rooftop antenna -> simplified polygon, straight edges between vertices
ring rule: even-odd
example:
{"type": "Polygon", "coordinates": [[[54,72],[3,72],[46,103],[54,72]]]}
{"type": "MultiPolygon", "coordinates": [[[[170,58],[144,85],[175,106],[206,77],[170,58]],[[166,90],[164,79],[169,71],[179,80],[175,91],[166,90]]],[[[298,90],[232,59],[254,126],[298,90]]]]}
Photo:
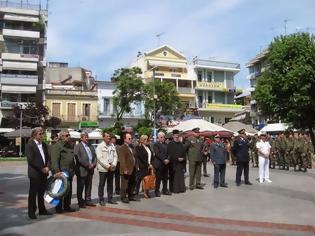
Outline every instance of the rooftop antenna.
{"type": "Polygon", "coordinates": [[[166,33],[162,32],[156,35],[156,36],[158,39],[158,46],[160,46],[160,37],[166,33]]]}

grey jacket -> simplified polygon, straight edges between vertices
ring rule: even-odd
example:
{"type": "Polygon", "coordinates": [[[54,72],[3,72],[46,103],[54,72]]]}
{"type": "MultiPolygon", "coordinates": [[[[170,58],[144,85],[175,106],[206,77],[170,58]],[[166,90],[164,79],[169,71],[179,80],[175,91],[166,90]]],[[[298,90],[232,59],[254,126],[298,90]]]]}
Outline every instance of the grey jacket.
{"type": "Polygon", "coordinates": [[[210,146],[210,157],[212,161],[215,164],[225,164],[227,160],[227,152],[225,148],[223,143],[218,143],[213,142],[210,146]]]}
{"type": "Polygon", "coordinates": [[[82,143],[80,143],[76,145],[74,149],[74,155],[75,155],[77,171],[76,171],[77,176],[81,177],[85,177],[89,174],[94,174],[94,169],[96,166],[96,155],[94,147],[92,145],[88,145],[91,151],[92,155],[92,163],[93,167],[91,170],[89,167],[90,164],[87,152],[85,148],[82,143]]]}

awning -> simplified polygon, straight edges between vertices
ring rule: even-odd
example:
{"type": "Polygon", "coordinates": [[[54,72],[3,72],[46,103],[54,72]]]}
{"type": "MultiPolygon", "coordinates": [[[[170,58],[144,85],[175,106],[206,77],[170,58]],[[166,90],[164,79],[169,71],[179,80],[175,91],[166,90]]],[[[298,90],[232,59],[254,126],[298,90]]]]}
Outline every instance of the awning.
{"type": "Polygon", "coordinates": [[[166,61],[154,60],[150,60],[148,61],[150,66],[159,66],[164,67],[181,68],[185,68],[187,67],[187,63],[181,62],[183,63],[179,62],[174,62],[166,61]]]}
{"type": "Polygon", "coordinates": [[[0,133],[6,133],[14,131],[16,129],[10,128],[0,128],[0,133]]]}

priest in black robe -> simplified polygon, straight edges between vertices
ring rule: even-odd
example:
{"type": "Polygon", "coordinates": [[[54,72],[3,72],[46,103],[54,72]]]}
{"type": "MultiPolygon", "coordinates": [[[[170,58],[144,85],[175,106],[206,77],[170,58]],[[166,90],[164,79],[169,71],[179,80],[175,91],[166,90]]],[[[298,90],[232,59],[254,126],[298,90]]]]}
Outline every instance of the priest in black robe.
{"type": "Polygon", "coordinates": [[[173,166],[174,173],[174,177],[173,192],[176,193],[181,193],[186,191],[185,180],[184,175],[186,167],[186,158],[185,149],[183,143],[180,141],[179,132],[178,130],[173,130],[173,141],[170,142],[167,147],[167,152],[173,166]]]}

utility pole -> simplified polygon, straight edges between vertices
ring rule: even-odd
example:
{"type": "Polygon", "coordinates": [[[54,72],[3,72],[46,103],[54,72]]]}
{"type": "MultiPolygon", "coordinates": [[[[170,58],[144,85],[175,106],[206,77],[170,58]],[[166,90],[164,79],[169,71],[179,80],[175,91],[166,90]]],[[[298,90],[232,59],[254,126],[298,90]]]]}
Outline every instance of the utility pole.
{"type": "Polygon", "coordinates": [[[22,104],[20,107],[20,132],[19,136],[20,134],[20,139],[19,152],[19,156],[21,159],[22,153],[22,119],[23,115],[22,114],[22,104]]]}
{"type": "Polygon", "coordinates": [[[153,122],[154,136],[153,134],[154,144],[156,141],[156,113],[155,109],[156,111],[155,96],[156,98],[155,91],[155,73],[156,67],[154,67],[153,70],[153,122]]]}

